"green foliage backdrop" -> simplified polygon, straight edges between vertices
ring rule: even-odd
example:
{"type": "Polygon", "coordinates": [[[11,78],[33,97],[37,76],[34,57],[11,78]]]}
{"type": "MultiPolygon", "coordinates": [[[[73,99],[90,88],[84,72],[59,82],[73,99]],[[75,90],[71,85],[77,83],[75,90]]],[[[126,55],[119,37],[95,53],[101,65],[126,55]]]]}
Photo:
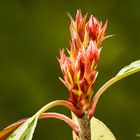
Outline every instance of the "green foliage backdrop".
{"type": "MultiPolygon", "coordinates": [[[[57,99],[67,99],[68,95],[66,88],[59,81],[58,76],[61,76],[61,72],[56,58],[58,55],[59,49],[63,47],[68,47],[70,38],[69,29],[69,19],[65,12],[69,12],[74,16],[79,7],[84,13],[88,12],[89,16],[92,13],[104,22],[107,18],[109,22],[107,33],[110,34],[115,34],[115,36],[107,40],[103,44],[103,48],[100,62],[98,66],[99,75],[95,85],[95,91],[106,81],[117,74],[118,70],[124,66],[140,58],[140,9],[140,0],[131,0],[127,1],[117,0],[90,0],[86,1],[76,0],[63,0],[59,1],[49,0],[0,0],[0,97],[0,129],[1,129],[15,121],[28,116],[31,116],[44,105],[50,101],[57,99]]],[[[105,93],[98,104],[95,116],[104,122],[112,131],[118,140],[136,140],[140,139],[140,73],[137,73],[121,81],[120,83],[113,86],[105,93]]],[[[50,119],[46,120],[41,120],[35,132],[34,140],[42,140],[47,139],[56,140],[72,139],[71,130],[66,124],[58,120],[50,119]]],[[[53,110],[70,115],[70,113],[64,108],[57,107],[57,108],[53,110]]]]}

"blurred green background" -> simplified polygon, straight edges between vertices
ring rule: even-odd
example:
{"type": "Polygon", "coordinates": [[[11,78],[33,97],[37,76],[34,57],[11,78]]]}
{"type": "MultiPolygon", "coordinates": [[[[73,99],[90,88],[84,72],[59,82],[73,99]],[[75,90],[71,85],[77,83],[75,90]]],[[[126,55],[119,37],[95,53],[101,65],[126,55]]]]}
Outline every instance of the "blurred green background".
{"type": "MultiPolygon", "coordinates": [[[[103,44],[103,48],[100,62],[98,66],[99,75],[95,85],[95,91],[106,81],[115,75],[119,70],[119,69],[133,61],[140,59],[140,0],[128,0],[130,1],[114,0],[68,0],[55,1],[53,0],[0,0],[0,130],[11,123],[25,117],[32,115],[45,104],[56,99],[68,99],[68,94],[67,90],[62,84],[57,77],[62,76],[56,57],[58,56],[60,48],[69,46],[70,35],[69,30],[69,19],[66,13],[70,12],[72,16],[75,16],[76,11],[79,7],[84,13],[89,12],[89,16],[92,12],[97,17],[104,22],[107,18],[109,22],[107,34],[115,34],[115,36],[106,40],[103,44]]],[[[118,140],[140,140],[140,72],[125,79],[109,88],[102,97],[97,107],[95,116],[104,122],[112,131],[118,140]]],[[[71,129],[63,122],[53,119],[46,120],[41,120],[38,125],[33,140],[44,140],[48,139],[53,140],[72,140],[71,129]]],[[[64,113],[70,116],[69,111],[62,107],[58,107],[50,110],[64,113]]]]}

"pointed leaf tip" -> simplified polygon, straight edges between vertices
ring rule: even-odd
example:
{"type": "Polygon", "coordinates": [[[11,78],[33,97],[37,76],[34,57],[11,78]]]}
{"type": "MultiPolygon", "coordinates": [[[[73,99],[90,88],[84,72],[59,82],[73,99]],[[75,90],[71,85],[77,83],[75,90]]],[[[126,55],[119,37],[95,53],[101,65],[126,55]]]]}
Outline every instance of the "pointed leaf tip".
{"type": "Polygon", "coordinates": [[[28,119],[26,119],[28,120],[24,123],[11,134],[6,140],[32,140],[33,135],[36,125],[37,125],[38,115],[36,115],[32,117],[28,119]]]}
{"type": "Polygon", "coordinates": [[[115,76],[120,76],[128,73],[132,74],[136,72],[140,71],[140,60],[138,60],[134,62],[129,65],[124,67],[124,68],[120,70],[118,74],[115,76]]]}

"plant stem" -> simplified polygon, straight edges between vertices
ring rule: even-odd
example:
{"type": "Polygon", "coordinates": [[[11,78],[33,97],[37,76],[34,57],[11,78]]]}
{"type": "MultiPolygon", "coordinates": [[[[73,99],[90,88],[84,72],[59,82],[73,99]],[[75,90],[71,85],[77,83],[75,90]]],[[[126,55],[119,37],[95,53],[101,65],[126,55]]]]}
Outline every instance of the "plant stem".
{"type": "Polygon", "coordinates": [[[93,98],[92,102],[91,103],[91,108],[89,112],[90,119],[94,114],[95,110],[97,104],[100,97],[106,89],[116,82],[130,75],[139,71],[140,71],[139,69],[134,69],[136,70],[126,72],[126,73],[121,75],[117,75],[108,81],[98,90],[93,98]]]}
{"type": "Polygon", "coordinates": [[[79,135],[79,140],[91,140],[91,135],[90,120],[89,113],[87,112],[85,112],[84,116],[82,118],[78,118],[79,130],[80,128],[79,135]]]}
{"type": "Polygon", "coordinates": [[[75,124],[77,123],[73,123],[75,122],[68,117],[62,114],[56,113],[43,113],[40,117],[39,119],[46,118],[55,118],[63,121],[67,123],[73,130],[78,137],[79,135],[79,127],[75,124]]]}
{"type": "MultiPolygon", "coordinates": [[[[56,113],[44,113],[40,115],[39,119],[51,118],[55,118],[61,120],[62,120],[68,124],[73,130],[78,137],[79,135],[79,128],[74,121],[73,121],[68,117],[62,114],[56,113]]],[[[0,132],[0,140],[3,140],[7,137],[21,125],[29,118],[25,118],[23,119],[22,119],[12,124],[1,131],[0,132]]]]}
{"type": "Polygon", "coordinates": [[[106,89],[114,83],[120,79],[118,79],[119,77],[118,78],[114,77],[108,81],[98,90],[93,98],[91,105],[91,108],[89,112],[90,117],[92,117],[94,114],[96,106],[100,97],[106,89]]]}
{"type": "Polygon", "coordinates": [[[76,116],[81,117],[83,116],[83,112],[77,109],[76,109],[74,105],[68,101],[64,100],[55,100],[57,101],[53,101],[47,104],[39,110],[36,114],[41,114],[45,112],[49,109],[55,106],[64,106],[74,113],[76,116]]]}
{"type": "MultiPolygon", "coordinates": [[[[35,116],[37,115],[39,119],[41,115],[49,109],[55,106],[64,106],[74,113],[77,117],[81,117],[83,116],[83,112],[77,109],[76,109],[74,105],[68,101],[62,100],[55,100],[57,101],[53,101],[47,104],[38,111],[34,116],[35,116]]],[[[0,134],[0,139],[2,140],[2,138],[6,136],[11,132],[12,132],[21,124],[27,120],[28,119],[23,120],[25,119],[21,120],[18,122],[17,122],[1,131],[0,134]]],[[[64,118],[64,115],[63,115],[50,114],[46,116],[47,118],[47,116],[51,117],[51,115],[54,115],[54,118],[58,118],[57,117],[62,120],[63,120],[71,126],[74,130],[77,135],[78,133],[78,126],[75,125],[77,124],[73,124],[75,123],[71,121],[73,120],[69,120],[71,119],[65,116],[64,118]]]]}

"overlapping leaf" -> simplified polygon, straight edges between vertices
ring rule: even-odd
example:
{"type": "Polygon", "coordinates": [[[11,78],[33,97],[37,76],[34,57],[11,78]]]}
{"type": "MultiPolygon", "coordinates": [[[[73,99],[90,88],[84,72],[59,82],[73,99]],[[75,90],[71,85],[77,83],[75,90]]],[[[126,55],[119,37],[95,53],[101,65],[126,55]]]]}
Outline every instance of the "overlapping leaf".
{"type": "Polygon", "coordinates": [[[116,139],[113,134],[107,127],[104,123],[97,119],[93,117],[91,120],[91,140],[116,140],[116,139]]]}
{"type": "Polygon", "coordinates": [[[38,114],[36,115],[34,115],[34,116],[30,118],[18,128],[5,140],[31,140],[33,136],[34,131],[37,123],[38,118],[38,114]]]}
{"type": "MultiPolygon", "coordinates": [[[[116,140],[116,139],[113,134],[109,129],[110,128],[106,128],[108,127],[102,122],[94,117],[93,116],[90,122],[91,126],[91,140],[116,140]]],[[[79,139],[73,132],[73,140],[79,140],[79,139]]],[[[73,114],[72,116],[74,121],[78,123],[76,118],[73,114]]]]}

